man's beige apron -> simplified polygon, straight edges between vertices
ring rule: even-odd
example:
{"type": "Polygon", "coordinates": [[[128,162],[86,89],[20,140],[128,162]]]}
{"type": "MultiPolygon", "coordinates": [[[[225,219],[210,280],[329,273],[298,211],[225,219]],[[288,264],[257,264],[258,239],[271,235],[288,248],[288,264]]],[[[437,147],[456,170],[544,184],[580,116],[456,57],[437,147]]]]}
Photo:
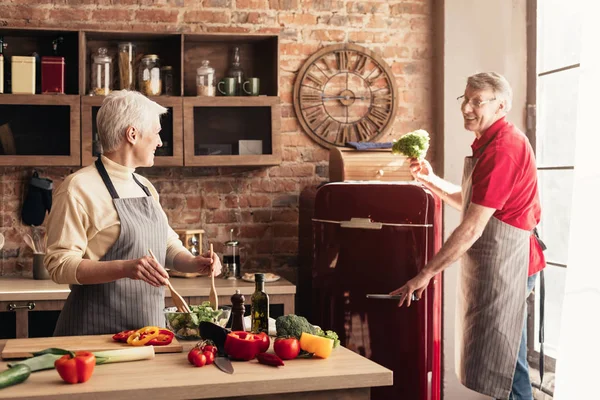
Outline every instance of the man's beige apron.
{"type": "MultiPolygon", "coordinates": [[[[456,372],[463,385],[477,392],[499,399],[507,399],[511,390],[524,321],[523,317],[526,304],[526,288],[529,258],[529,246],[531,232],[514,227],[492,217],[486,226],[481,236],[462,258],[457,294],[456,335],[456,372]]],[[[471,202],[472,186],[472,173],[477,161],[475,157],[467,157],[465,161],[462,186],[463,206],[463,219],[471,202]]]]}

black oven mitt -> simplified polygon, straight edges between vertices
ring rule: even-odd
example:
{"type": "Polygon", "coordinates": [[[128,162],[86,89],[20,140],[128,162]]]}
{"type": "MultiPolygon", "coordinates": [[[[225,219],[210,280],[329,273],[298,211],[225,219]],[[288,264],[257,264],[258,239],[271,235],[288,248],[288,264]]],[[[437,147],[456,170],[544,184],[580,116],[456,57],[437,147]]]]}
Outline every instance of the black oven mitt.
{"type": "Polygon", "coordinates": [[[42,224],[45,218],[47,212],[51,211],[52,201],[52,189],[53,187],[52,180],[45,178],[40,178],[38,172],[34,170],[34,172],[28,186],[28,190],[24,201],[21,214],[23,223],[26,225],[38,226],[42,224]]]}

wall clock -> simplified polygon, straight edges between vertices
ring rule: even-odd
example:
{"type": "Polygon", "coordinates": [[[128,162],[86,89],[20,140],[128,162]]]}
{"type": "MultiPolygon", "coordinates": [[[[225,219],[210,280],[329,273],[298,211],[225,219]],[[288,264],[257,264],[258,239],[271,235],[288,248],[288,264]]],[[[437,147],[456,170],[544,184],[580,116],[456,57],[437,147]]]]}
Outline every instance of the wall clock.
{"type": "Polygon", "coordinates": [[[326,47],[313,54],[302,66],[295,81],[293,94],[294,108],[298,119],[305,132],[318,143],[326,147],[344,146],[346,142],[354,141],[361,142],[373,141],[385,134],[392,126],[398,105],[396,80],[389,66],[374,52],[361,46],[353,44],[338,44],[326,47]]]}

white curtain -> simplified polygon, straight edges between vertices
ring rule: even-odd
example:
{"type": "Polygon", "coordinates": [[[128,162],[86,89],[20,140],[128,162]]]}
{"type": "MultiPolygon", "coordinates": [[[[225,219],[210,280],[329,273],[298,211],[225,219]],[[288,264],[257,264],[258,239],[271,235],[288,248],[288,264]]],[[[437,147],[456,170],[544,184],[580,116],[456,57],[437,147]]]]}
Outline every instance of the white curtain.
{"type": "Polygon", "coordinates": [[[587,8],[583,14],[581,64],[576,139],[575,166],[568,263],[565,294],[562,314],[559,355],[557,360],[555,398],[559,400],[592,399],[600,399],[600,389],[598,383],[600,352],[600,253],[600,167],[600,49],[598,42],[600,38],[600,25],[597,19],[599,5],[594,1],[584,1],[580,3],[587,8]]]}

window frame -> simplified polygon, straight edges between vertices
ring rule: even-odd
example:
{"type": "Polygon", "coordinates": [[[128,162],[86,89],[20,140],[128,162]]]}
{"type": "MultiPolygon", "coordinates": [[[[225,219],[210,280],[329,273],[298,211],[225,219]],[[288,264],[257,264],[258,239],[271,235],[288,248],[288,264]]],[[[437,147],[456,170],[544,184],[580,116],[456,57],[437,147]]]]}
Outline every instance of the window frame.
{"type": "MultiPolygon", "coordinates": [[[[535,152],[537,152],[537,98],[538,78],[542,76],[558,73],[571,69],[580,67],[579,63],[545,71],[538,72],[537,67],[537,59],[538,15],[537,8],[539,0],[527,0],[527,69],[526,134],[535,152]]],[[[533,292],[527,300],[527,344],[528,352],[527,357],[530,366],[539,370],[539,365],[540,353],[535,350],[535,343],[538,338],[539,332],[535,331],[535,318],[536,314],[539,310],[535,308],[535,295],[533,292]]],[[[544,357],[544,363],[545,371],[550,372],[556,372],[556,359],[545,354],[544,357]]],[[[551,165],[549,166],[537,167],[537,171],[546,170],[574,170],[574,165],[551,165]]],[[[558,263],[547,259],[546,266],[552,268],[567,268],[567,264],[558,263]]],[[[554,394],[545,387],[541,390],[551,395],[554,394]]]]}

